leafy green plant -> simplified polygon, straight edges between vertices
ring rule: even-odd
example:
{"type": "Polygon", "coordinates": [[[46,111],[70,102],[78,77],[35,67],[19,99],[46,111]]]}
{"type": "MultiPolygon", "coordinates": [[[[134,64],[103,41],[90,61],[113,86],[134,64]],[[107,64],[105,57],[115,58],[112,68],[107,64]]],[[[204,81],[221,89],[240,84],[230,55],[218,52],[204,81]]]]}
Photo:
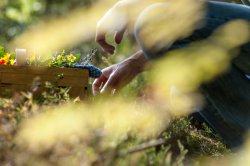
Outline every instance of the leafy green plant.
{"type": "Polygon", "coordinates": [[[45,85],[45,90],[42,94],[42,97],[40,101],[45,105],[59,104],[70,100],[69,92],[70,88],[64,88],[56,86],[56,85],[49,82],[46,82],[45,85]]]}
{"type": "Polygon", "coordinates": [[[70,67],[72,66],[80,59],[81,55],[79,54],[72,55],[74,54],[72,53],[67,54],[64,49],[61,53],[57,54],[54,56],[53,57],[52,62],[51,60],[50,66],[60,67],[64,66],[66,67],[70,67]]]}
{"type": "MultiPolygon", "coordinates": [[[[85,55],[80,53],[76,53],[73,51],[67,52],[64,50],[58,53],[55,53],[55,55],[45,56],[32,55],[27,58],[26,60],[26,64],[30,66],[41,66],[60,67],[72,67],[76,65],[90,65],[93,61],[93,59],[97,52],[97,49],[91,49],[89,53],[85,56],[85,55]]],[[[0,46],[0,64],[10,65],[14,65],[15,61],[15,54],[13,53],[8,53],[6,52],[4,47],[0,46]]]]}
{"type": "Polygon", "coordinates": [[[90,65],[93,61],[93,59],[97,52],[97,49],[91,49],[89,53],[86,55],[79,53],[78,53],[74,51],[70,51],[68,52],[64,50],[60,52],[58,52],[53,55],[45,56],[48,58],[44,58],[41,56],[33,55],[29,57],[28,61],[27,59],[27,64],[31,66],[41,66],[60,67],[72,67],[76,65],[90,65]]]}

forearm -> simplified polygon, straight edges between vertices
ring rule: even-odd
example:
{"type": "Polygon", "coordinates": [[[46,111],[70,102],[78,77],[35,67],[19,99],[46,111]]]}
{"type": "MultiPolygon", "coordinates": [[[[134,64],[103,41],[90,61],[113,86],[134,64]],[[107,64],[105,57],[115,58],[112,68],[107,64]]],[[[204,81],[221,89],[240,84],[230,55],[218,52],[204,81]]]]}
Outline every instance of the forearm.
{"type": "Polygon", "coordinates": [[[131,67],[132,65],[134,69],[137,70],[138,73],[142,72],[143,70],[144,72],[145,67],[148,62],[148,60],[146,59],[142,50],[141,50],[137,52],[128,58],[121,62],[122,63],[127,62],[131,64],[131,67]]]}

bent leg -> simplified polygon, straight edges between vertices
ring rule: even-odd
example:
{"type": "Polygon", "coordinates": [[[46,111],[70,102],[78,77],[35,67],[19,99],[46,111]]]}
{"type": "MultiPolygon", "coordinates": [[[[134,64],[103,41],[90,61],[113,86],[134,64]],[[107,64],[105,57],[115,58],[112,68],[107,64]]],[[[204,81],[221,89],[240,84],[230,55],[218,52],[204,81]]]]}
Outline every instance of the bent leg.
{"type": "MultiPolygon", "coordinates": [[[[173,43],[169,43],[164,47],[162,47],[158,50],[153,52],[148,48],[145,47],[145,41],[138,35],[143,26],[139,24],[135,26],[135,36],[139,45],[140,45],[142,50],[144,51],[145,55],[148,59],[155,59],[161,57],[163,54],[172,49],[181,48],[186,46],[192,42],[201,40],[206,38],[210,36],[215,29],[224,24],[230,21],[237,19],[242,19],[250,21],[250,7],[242,5],[238,5],[229,3],[217,2],[206,2],[206,8],[207,12],[202,22],[203,26],[193,32],[191,36],[188,37],[181,40],[176,41],[173,43]]],[[[250,74],[250,42],[243,45],[240,49],[239,55],[233,60],[233,64],[237,66],[240,70],[247,74],[250,74]]],[[[141,14],[140,18],[147,17],[147,12],[150,12],[152,10],[157,10],[160,6],[156,7],[152,7],[151,9],[146,9],[147,11],[141,14]]],[[[167,27],[161,27],[168,31],[167,27]]],[[[163,38],[167,38],[169,36],[163,36],[163,38]]],[[[240,32],[240,26],[239,29],[240,32]]]]}
{"type": "Polygon", "coordinates": [[[202,111],[198,112],[203,119],[224,139],[226,144],[231,148],[236,147],[242,144],[244,140],[245,135],[250,128],[250,81],[243,75],[241,71],[234,67],[231,67],[231,71],[220,76],[216,79],[210,83],[206,84],[202,86],[202,91],[205,97],[207,102],[206,106],[202,111]]]}
{"type": "MultiPolygon", "coordinates": [[[[236,147],[242,143],[246,132],[250,127],[250,82],[244,75],[244,73],[250,74],[250,42],[240,47],[239,56],[233,60],[233,65],[230,72],[223,75],[208,84],[202,85],[202,90],[207,102],[205,108],[198,113],[203,119],[206,122],[224,139],[226,144],[230,147],[236,147]]],[[[169,50],[184,47],[194,41],[198,41],[209,37],[214,30],[225,23],[226,23],[235,19],[242,19],[250,21],[250,8],[245,6],[226,3],[212,2],[207,2],[207,13],[203,20],[203,26],[199,29],[195,30],[191,36],[175,42],[171,46],[167,45],[156,52],[153,52],[144,46],[144,41],[139,37],[138,33],[142,27],[136,27],[135,34],[138,42],[148,59],[155,59],[160,57],[169,50]]]]}

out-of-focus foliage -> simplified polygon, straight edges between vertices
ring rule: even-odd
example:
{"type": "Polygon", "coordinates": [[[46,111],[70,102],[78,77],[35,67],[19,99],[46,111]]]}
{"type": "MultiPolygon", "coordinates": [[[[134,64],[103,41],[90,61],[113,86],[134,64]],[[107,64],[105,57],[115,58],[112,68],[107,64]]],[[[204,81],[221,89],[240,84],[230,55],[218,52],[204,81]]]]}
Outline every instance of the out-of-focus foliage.
{"type": "MultiPolygon", "coordinates": [[[[211,155],[217,158],[227,151],[223,144],[219,142],[220,139],[213,135],[206,126],[199,127],[192,124],[185,118],[172,122],[168,130],[162,134],[158,139],[154,139],[165,127],[168,117],[156,110],[151,110],[153,107],[143,106],[139,102],[123,101],[127,99],[115,98],[111,100],[105,100],[101,99],[86,103],[74,103],[59,97],[62,94],[66,95],[67,91],[61,92],[54,90],[55,97],[45,96],[38,106],[33,98],[33,93],[29,92],[18,95],[11,99],[0,99],[0,113],[1,127],[0,125],[1,151],[0,156],[1,160],[0,164],[5,165],[9,164],[20,165],[78,165],[86,164],[87,165],[143,165],[152,164],[150,165],[167,164],[174,165],[178,163],[181,164],[187,161],[185,156],[211,155]],[[150,138],[152,141],[145,141],[150,138]],[[190,149],[189,153],[185,148],[190,149]]],[[[54,89],[49,88],[47,93],[49,93],[54,89]]]]}
{"type": "MultiPolygon", "coordinates": [[[[3,100],[1,117],[3,118],[2,138],[3,164],[10,162],[14,163],[18,165],[23,165],[39,163],[41,165],[110,165],[123,164],[144,165],[148,164],[155,165],[180,165],[186,163],[197,163],[193,157],[208,155],[221,158],[227,150],[219,140],[207,127],[203,125],[199,128],[195,127],[187,120],[183,119],[173,122],[168,130],[162,134],[165,128],[169,125],[174,114],[171,110],[178,111],[178,115],[184,116],[188,113],[181,110],[189,109],[184,104],[165,105],[169,98],[163,95],[168,93],[167,88],[170,83],[161,77],[161,73],[153,73],[158,70],[155,66],[151,77],[153,84],[148,84],[155,90],[148,94],[152,98],[150,102],[132,97],[128,97],[114,96],[109,98],[100,96],[92,101],[88,100],[83,103],[75,103],[68,101],[65,105],[42,108],[32,104],[32,93],[24,94],[14,100],[3,100]],[[16,101],[18,107],[12,107],[16,101]],[[154,83],[159,83],[157,87],[154,83]],[[184,149],[188,148],[190,152],[184,149]]],[[[205,42],[201,42],[199,49],[195,49],[191,46],[185,49],[179,50],[172,52],[177,57],[184,55],[194,55],[193,60],[196,59],[198,64],[199,58],[195,56],[200,51],[208,46],[216,56],[217,51],[226,54],[230,57],[231,53],[227,50],[236,47],[247,40],[248,31],[245,22],[240,21],[236,21],[228,24],[217,31],[212,37],[215,43],[221,42],[229,46],[220,49],[215,45],[205,42]],[[237,28],[240,24],[243,29],[240,33],[232,29],[237,28]],[[234,32],[229,39],[228,32],[234,32]],[[237,38],[242,40],[230,40],[237,38]],[[215,37],[220,34],[220,38],[215,37]],[[242,39],[238,37],[242,35],[242,39]]],[[[194,83],[193,79],[186,79],[184,85],[177,81],[184,76],[176,74],[172,79],[185,97],[180,100],[182,102],[196,101],[189,94],[198,88],[197,86],[202,82],[207,80],[207,78],[201,79],[193,86],[189,83],[194,83]]],[[[171,58],[167,58],[156,64],[160,65],[160,69],[170,68],[168,64],[171,58]]],[[[220,70],[208,74],[208,79],[210,79],[222,71],[220,70]]],[[[206,70],[208,66],[198,65],[200,71],[206,70]]],[[[211,60],[211,69],[215,65],[211,60]]],[[[172,101],[176,101],[175,97],[172,101]]]]}
{"type": "Polygon", "coordinates": [[[56,0],[14,0],[16,1],[10,0],[2,0],[0,3],[0,32],[1,35],[0,40],[1,45],[9,41],[19,34],[29,26],[34,24],[38,22],[45,17],[57,17],[62,16],[66,14],[75,8],[91,6],[89,5],[96,0],[71,0],[73,1],[64,0],[60,1],[56,0]]]}

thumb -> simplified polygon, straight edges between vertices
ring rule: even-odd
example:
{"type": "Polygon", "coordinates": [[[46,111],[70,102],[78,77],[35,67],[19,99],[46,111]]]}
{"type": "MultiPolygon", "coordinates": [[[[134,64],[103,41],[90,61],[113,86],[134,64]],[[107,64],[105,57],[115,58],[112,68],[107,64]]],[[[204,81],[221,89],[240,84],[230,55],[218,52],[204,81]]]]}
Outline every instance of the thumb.
{"type": "Polygon", "coordinates": [[[126,28],[122,29],[122,30],[117,32],[115,36],[115,40],[116,44],[120,44],[123,38],[123,36],[125,32],[126,28]]]}

